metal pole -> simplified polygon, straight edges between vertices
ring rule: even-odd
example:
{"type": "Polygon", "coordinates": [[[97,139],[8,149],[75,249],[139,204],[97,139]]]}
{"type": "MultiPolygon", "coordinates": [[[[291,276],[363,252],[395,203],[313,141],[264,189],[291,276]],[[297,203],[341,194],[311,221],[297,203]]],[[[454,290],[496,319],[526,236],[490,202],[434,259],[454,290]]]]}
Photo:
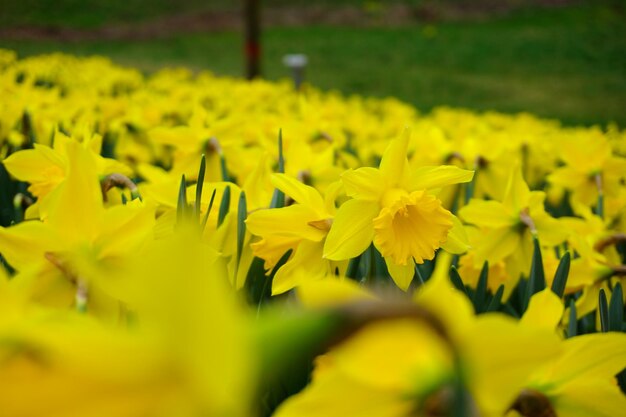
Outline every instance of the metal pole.
{"type": "Polygon", "coordinates": [[[245,43],[246,71],[246,76],[249,80],[260,76],[260,57],[261,53],[260,36],[260,0],[244,0],[245,43]]]}

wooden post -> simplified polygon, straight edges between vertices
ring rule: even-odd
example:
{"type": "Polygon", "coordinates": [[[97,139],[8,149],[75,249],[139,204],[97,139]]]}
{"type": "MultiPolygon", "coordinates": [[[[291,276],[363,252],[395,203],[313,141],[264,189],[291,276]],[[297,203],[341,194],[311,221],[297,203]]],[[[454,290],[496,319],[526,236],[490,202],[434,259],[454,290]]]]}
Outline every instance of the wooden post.
{"type": "Polygon", "coordinates": [[[260,76],[260,57],[261,53],[260,34],[260,0],[244,0],[244,13],[245,35],[246,76],[249,80],[260,76]]]}

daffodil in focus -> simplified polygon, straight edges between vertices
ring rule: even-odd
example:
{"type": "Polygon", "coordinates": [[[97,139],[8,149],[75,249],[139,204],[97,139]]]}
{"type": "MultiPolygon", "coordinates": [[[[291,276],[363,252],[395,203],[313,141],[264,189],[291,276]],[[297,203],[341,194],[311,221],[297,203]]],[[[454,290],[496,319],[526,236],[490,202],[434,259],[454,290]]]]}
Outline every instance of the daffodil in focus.
{"type": "Polygon", "coordinates": [[[349,259],[359,255],[373,242],[384,258],[391,276],[399,287],[406,291],[414,275],[414,265],[433,258],[437,249],[442,248],[454,253],[464,252],[467,248],[461,225],[453,214],[442,206],[442,202],[436,197],[436,190],[446,186],[470,181],[474,173],[451,166],[427,167],[410,170],[407,158],[409,135],[406,131],[402,137],[391,142],[384,153],[378,169],[367,167],[346,171],[341,177],[347,193],[352,199],[342,204],[338,210],[324,247],[324,258],[332,260],[349,259]]]}

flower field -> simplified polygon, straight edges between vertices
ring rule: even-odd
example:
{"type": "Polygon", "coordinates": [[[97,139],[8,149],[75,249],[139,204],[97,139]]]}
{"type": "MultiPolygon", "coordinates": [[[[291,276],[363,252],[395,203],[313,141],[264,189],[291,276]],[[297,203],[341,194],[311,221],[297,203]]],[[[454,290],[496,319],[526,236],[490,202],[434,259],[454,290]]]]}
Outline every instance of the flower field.
{"type": "Polygon", "coordinates": [[[527,114],[510,115],[446,108],[423,113],[395,99],[374,99],[320,91],[307,85],[297,92],[289,82],[246,81],[170,68],[148,76],[100,57],[82,58],[58,54],[19,59],[9,50],[0,52],[0,416],[186,416],[295,416],[617,417],[626,415],[626,323],[624,315],[626,268],[626,132],[618,127],[568,127],[527,114]]]}

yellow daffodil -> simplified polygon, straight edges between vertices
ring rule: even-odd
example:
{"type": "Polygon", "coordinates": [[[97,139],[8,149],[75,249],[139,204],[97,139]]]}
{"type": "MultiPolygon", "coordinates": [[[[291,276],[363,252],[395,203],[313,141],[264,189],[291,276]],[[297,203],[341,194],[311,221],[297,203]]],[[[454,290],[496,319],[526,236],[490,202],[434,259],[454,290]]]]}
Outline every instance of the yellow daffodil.
{"type": "MultiPolygon", "coordinates": [[[[547,177],[552,184],[571,190],[573,203],[596,207],[599,194],[609,200],[618,197],[622,182],[626,174],[626,159],[612,154],[611,146],[605,135],[596,129],[589,132],[582,132],[572,137],[568,137],[561,142],[559,157],[565,162],[565,166],[559,168],[547,177]]],[[[612,217],[616,213],[612,212],[608,214],[612,217]]]]}
{"type": "Polygon", "coordinates": [[[392,277],[399,287],[406,291],[414,275],[414,262],[420,263],[433,258],[437,249],[442,248],[457,253],[465,250],[460,225],[449,211],[443,208],[441,201],[434,195],[434,190],[448,185],[471,181],[473,173],[453,166],[425,167],[410,171],[406,155],[409,137],[406,132],[402,137],[391,142],[385,151],[378,169],[366,167],[348,171],[341,175],[347,194],[353,198],[342,204],[338,210],[324,247],[324,257],[331,260],[342,260],[358,256],[373,242],[384,258],[392,277]]]}
{"type": "Polygon", "coordinates": [[[322,258],[322,253],[326,237],[333,221],[334,213],[334,195],[339,184],[335,185],[325,200],[317,190],[285,174],[273,174],[271,180],[275,187],[295,202],[287,207],[254,211],[245,222],[251,233],[262,238],[251,245],[254,255],[265,260],[265,270],[271,270],[288,250],[293,251],[288,261],[277,270],[272,285],[272,294],[280,294],[293,288],[302,282],[321,278],[333,274],[336,263],[322,258]]]}
{"type": "Polygon", "coordinates": [[[474,253],[474,266],[479,269],[485,261],[495,265],[503,260],[507,259],[507,268],[512,281],[508,288],[512,290],[521,274],[529,272],[532,255],[532,237],[536,236],[543,245],[552,246],[562,243],[567,236],[566,230],[553,218],[545,211],[544,205],[545,193],[540,191],[530,191],[528,186],[522,178],[520,167],[512,169],[508,182],[503,201],[472,199],[468,205],[463,207],[458,213],[465,222],[480,227],[480,242],[476,244],[476,249],[474,253]]]}
{"type": "Polygon", "coordinates": [[[95,313],[100,308],[110,308],[110,302],[105,289],[108,275],[111,271],[121,267],[132,257],[134,252],[150,237],[154,220],[154,210],[136,200],[126,204],[104,209],[94,154],[71,140],[67,145],[68,167],[65,181],[49,196],[49,214],[45,221],[27,221],[8,228],[0,228],[0,252],[11,265],[21,273],[15,279],[34,299],[63,306],[72,306],[75,296],[78,304],[85,303],[89,297],[89,306],[95,313]]]}
{"type": "MultiPolygon", "coordinates": [[[[33,149],[16,152],[2,162],[11,175],[22,181],[31,183],[28,189],[39,201],[39,205],[57,187],[66,179],[68,170],[71,162],[68,149],[75,140],[57,131],[54,137],[54,144],[52,148],[43,145],[35,144],[33,149]]],[[[132,171],[123,164],[113,159],[104,158],[99,155],[102,144],[102,139],[100,135],[95,134],[84,138],[81,145],[92,153],[97,175],[103,176],[114,173],[130,175],[132,171]]],[[[45,213],[46,208],[40,208],[40,213],[45,213]]]]}

